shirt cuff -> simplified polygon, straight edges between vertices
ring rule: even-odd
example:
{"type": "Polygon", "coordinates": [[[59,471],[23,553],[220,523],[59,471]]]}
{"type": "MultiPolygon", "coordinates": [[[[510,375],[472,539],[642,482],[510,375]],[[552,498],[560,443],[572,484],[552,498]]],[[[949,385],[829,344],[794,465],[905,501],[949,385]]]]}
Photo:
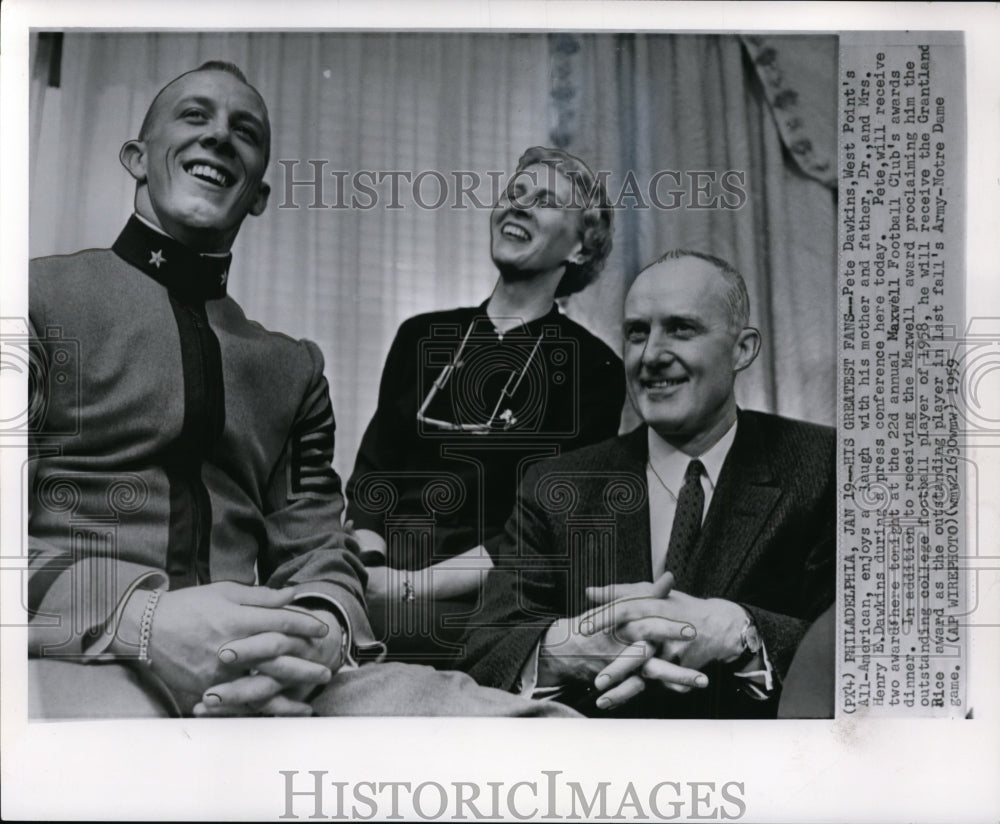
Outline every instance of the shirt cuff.
{"type": "Polygon", "coordinates": [[[541,641],[534,648],[525,663],[515,683],[513,691],[521,697],[537,700],[551,700],[557,698],[563,692],[563,687],[558,685],[546,687],[537,687],[539,660],[541,645],[541,641]]]}
{"type": "Polygon", "coordinates": [[[87,660],[104,662],[116,660],[139,660],[139,646],[136,642],[135,652],[116,654],[107,650],[118,635],[126,605],[138,590],[150,591],[156,589],[167,589],[168,577],[160,571],[151,571],[135,579],[119,601],[110,620],[112,630],[95,633],[93,642],[84,644],[83,652],[87,660]]]}
{"type": "Polygon", "coordinates": [[[763,668],[733,673],[735,677],[741,679],[740,689],[755,700],[764,701],[772,697],[774,690],[774,679],[773,668],[766,650],[766,645],[762,644],[760,652],[763,663],[763,668]]]}

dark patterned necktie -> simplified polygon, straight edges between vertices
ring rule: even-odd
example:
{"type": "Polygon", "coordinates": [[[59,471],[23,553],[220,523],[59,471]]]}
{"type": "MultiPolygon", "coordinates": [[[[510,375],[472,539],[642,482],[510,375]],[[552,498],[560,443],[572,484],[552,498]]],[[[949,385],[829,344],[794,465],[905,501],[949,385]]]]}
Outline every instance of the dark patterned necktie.
{"type": "Polygon", "coordinates": [[[667,552],[666,568],[674,574],[676,588],[686,592],[689,585],[688,579],[693,563],[693,551],[700,533],[704,508],[704,493],[700,478],[705,469],[700,460],[692,460],[689,464],[684,477],[684,482],[679,494],[667,552]]]}

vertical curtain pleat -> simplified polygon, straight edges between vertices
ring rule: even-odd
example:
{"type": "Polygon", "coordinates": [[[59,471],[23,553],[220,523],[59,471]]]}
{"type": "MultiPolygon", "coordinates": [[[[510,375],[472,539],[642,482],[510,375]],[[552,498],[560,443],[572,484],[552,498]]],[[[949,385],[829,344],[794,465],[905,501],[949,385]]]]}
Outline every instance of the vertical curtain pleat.
{"type": "MultiPolygon", "coordinates": [[[[616,216],[615,248],[599,283],[567,303],[588,326],[614,334],[627,288],[637,271],[673,247],[712,253],[736,265],[747,281],[752,307],[752,323],[763,331],[763,355],[737,382],[738,400],[745,406],[828,423],[835,422],[835,322],[836,238],[835,195],[825,184],[805,176],[789,158],[756,75],[736,36],[638,35],[581,35],[577,79],[582,116],[567,148],[613,172],[610,189],[612,200],[620,195],[630,170],[646,196],[645,185],[660,171],[679,173],[682,185],[663,177],[659,199],[669,204],[671,188],[685,191],[679,208],[659,209],[651,200],[637,209],[635,198],[622,197],[616,216]],[[693,172],[715,173],[717,182],[727,170],[744,173],[747,199],[740,209],[697,208],[691,189],[693,172]]],[[[829,119],[836,121],[836,99],[832,98],[823,102],[829,119]]],[[[827,49],[829,74],[835,74],[835,53],[827,49]]],[[[721,194],[718,181],[710,192],[721,194]]]]}

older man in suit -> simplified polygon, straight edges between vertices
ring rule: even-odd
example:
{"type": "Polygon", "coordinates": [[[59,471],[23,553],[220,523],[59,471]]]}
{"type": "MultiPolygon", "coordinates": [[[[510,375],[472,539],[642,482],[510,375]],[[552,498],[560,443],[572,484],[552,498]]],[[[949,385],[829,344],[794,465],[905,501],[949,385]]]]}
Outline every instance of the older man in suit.
{"type": "Polygon", "coordinates": [[[629,396],[645,425],[628,434],[535,466],[525,474],[479,621],[467,637],[463,666],[481,683],[542,697],[547,694],[589,713],[647,717],[773,717],[791,656],[811,621],[832,602],[835,588],[834,432],[830,428],[736,408],[735,376],[753,362],[760,348],[760,333],[749,325],[749,302],[743,278],[723,260],[696,252],[674,251],[638,274],[625,302],[624,357],[629,396]]]}

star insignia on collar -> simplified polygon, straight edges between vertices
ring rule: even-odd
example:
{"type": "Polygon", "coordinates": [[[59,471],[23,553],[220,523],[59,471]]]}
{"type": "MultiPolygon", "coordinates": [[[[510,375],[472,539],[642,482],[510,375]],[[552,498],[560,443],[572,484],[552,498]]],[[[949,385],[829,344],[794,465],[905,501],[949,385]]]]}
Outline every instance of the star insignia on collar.
{"type": "Polygon", "coordinates": [[[221,273],[220,278],[220,285],[225,285],[228,277],[228,270],[226,270],[221,273]]]}
{"type": "Polygon", "coordinates": [[[166,259],[163,255],[162,250],[153,251],[150,259],[149,264],[154,265],[159,269],[162,263],[166,262],[166,259]]]}

